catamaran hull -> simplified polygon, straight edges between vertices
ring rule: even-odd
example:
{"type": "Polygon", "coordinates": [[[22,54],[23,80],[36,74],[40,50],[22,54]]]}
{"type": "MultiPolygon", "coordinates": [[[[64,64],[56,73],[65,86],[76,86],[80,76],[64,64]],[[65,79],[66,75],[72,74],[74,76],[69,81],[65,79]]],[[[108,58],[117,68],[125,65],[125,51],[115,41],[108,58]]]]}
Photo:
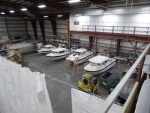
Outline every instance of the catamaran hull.
{"type": "Polygon", "coordinates": [[[61,56],[46,56],[53,60],[58,60],[66,58],[70,55],[68,54],[61,56]]]}
{"type": "Polygon", "coordinates": [[[115,66],[116,62],[115,60],[113,63],[112,63],[106,67],[102,69],[95,71],[90,71],[86,70],[87,72],[88,73],[94,75],[100,74],[110,69],[115,66]]]}

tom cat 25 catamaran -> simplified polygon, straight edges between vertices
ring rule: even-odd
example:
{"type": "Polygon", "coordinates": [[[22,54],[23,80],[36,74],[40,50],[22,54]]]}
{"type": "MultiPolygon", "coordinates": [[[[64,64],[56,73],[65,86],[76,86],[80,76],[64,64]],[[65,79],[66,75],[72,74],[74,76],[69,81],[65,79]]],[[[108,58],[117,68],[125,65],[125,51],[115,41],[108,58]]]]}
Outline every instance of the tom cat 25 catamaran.
{"type": "Polygon", "coordinates": [[[74,50],[73,54],[72,54],[68,57],[66,59],[68,62],[76,64],[81,64],[82,63],[86,61],[89,57],[93,56],[93,52],[91,52],[84,48],[82,48],[74,50]],[[76,63],[75,62],[76,59],[76,63]]]}

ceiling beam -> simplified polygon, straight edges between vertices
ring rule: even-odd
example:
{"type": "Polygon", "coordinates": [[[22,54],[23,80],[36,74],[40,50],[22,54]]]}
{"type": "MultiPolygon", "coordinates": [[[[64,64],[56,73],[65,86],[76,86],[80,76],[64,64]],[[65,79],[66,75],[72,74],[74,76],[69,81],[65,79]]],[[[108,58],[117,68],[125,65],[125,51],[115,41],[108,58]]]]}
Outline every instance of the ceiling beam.
{"type": "MultiPolygon", "coordinates": [[[[53,1],[44,0],[42,1],[43,2],[43,4],[46,4],[46,6],[48,6],[48,7],[56,8],[57,9],[57,8],[70,8],[68,6],[61,4],[59,2],[58,0],[55,0],[58,1],[58,2],[56,2],[56,4],[53,3],[53,1]],[[53,3],[53,4],[52,3],[53,3]]],[[[28,2],[31,2],[38,6],[40,4],[39,1],[36,0],[24,0],[28,2]]]]}

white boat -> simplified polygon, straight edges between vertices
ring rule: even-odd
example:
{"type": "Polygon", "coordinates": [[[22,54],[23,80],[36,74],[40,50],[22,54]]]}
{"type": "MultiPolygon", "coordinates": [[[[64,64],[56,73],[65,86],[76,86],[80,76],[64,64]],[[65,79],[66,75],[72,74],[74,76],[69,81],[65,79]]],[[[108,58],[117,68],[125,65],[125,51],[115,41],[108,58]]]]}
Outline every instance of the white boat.
{"type": "Polygon", "coordinates": [[[38,50],[38,53],[43,53],[44,54],[49,53],[54,49],[56,48],[52,45],[45,45],[44,47],[38,50]]]}
{"type": "Polygon", "coordinates": [[[66,59],[68,62],[73,63],[77,65],[78,64],[80,64],[86,61],[91,57],[93,56],[93,52],[87,51],[87,49],[83,48],[78,49],[74,50],[73,54],[72,54],[68,57],[66,59]]]}
{"type": "Polygon", "coordinates": [[[49,57],[54,60],[57,60],[65,58],[69,56],[69,52],[68,49],[64,48],[55,48],[57,49],[53,49],[51,53],[50,53],[45,56],[49,57]]]}
{"type": "Polygon", "coordinates": [[[111,58],[104,56],[99,55],[97,56],[96,56],[90,59],[89,60],[90,63],[85,66],[84,69],[90,73],[94,75],[97,74],[102,73],[108,70],[114,66],[115,66],[116,62],[116,59],[111,58]]]}

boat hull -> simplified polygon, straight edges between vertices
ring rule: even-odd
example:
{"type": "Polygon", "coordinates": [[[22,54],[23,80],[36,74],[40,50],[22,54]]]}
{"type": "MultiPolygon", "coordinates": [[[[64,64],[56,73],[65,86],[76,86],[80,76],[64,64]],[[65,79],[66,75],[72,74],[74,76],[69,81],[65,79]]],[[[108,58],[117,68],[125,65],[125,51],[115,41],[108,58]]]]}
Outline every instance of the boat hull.
{"type": "Polygon", "coordinates": [[[90,71],[86,70],[87,72],[88,73],[93,75],[97,75],[107,71],[108,70],[115,66],[116,62],[117,61],[112,62],[111,64],[104,68],[96,71],[90,71]]]}
{"type": "Polygon", "coordinates": [[[65,54],[67,55],[57,56],[46,56],[53,60],[58,60],[63,59],[69,56],[69,54],[65,54]]]}
{"type": "Polygon", "coordinates": [[[51,50],[47,51],[44,51],[38,50],[38,53],[43,54],[47,54],[51,52],[51,50]]]}
{"type": "Polygon", "coordinates": [[[93,54],[90,55],[85,57],[81,59],[78,59],[76,63],[75,64],[74,60],[72,60],[66,59],[67,62],[75,65],[82,64],[84,62],[89,61],[87,60],[93,56],[93,54]]]}

